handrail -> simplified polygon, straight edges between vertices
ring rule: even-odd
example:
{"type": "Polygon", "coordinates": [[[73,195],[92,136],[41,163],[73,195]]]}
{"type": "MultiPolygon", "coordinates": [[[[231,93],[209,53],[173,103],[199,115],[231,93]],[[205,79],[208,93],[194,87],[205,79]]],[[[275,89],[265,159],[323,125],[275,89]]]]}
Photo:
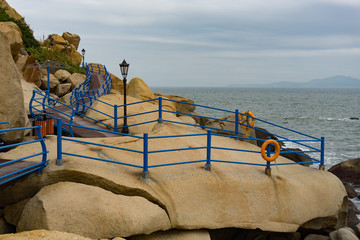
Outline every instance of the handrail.
{"type": "MultiPolygon", "coordinates": [[[[300,152],[291,150],[284,146],[280,147],[283,153],[296,153],[309,159],[310,161],[305,163],[318,163],[324,167],[324,138],[319,138],[294,130],[251,116],[241,113],[237,110],[233,111],[170,99],[160,97],[153,99],[131,103],[124,105],[112,105],[98,98],[101,96],[107,94],[110,90],[112,83],[110,76],[105,66],[95,65],[87,65],[87,77],[83,83],[78,88],[73,90],[73,94],[76,104],[75,112],[80,115],[102,124],[113,131],[97,129],[92,129],[98,131],[107,131],[113,133],[117,133],[122,127],[117,125],[119,120],[152,113],[158,113],[157,119],[144,121],[140,123],[130,124],[126,127],[130,127],[157,122],[161,123],[165,122],[190,126],[201,127],[209,132],[206,134],[200,134],[207,137],[207,145],[202,147],[153,150],[149,151],[149,141],[155,141],[160,138],[188,137],[193,135],[149,136],[146,132],[142,137],[126,134],[122,135],[142,139],[143,143],[143,151],[127,149],[115,148],[117,150],[123,150],[140,153],[143,157],[143,176],[148,176],[149,169],[153,167],[166,166],[189,163],[194,161],[187,161],[179,163],[174,163],[151,165],[148,158],[149,154],[174,151],[182,151],[206,149],[206,156],[205,160],[197,160],[193,162],[206,162],[205,167],[208,171],[211,167],[211,162],[216,162],[246,164],[264,166],[268,169],[275,164],[269,162],[262,164],[231,161],[211,158],[211,150],[218,150],[244,152],[258,154],[260,151],[252,151],[244,149],[234,149],[212,145],[211,140],[212,136],[230,137],[241,140],[246,140],[264,142],[266,139],[260,139],[253,136],[248,136],[247,132],[243,133],[240,128],[241,126],[258,131],[267,132],[266,130],[260,129],[246,124],[239,121],[243,116],[252,118],[259,122],[291,132],[292,134],[296,134],[309,139],[292,139],[275,134],[272,134],[278,141],[285,142],[291,142],[307,149],[300,152]],[[168,101],[216,111],[220,111],[223,113],[234,115],[234,119],[227,119],[205,116],[194,113],[184,113],[163,108],[163,101],[168,101]],[[162,113],[178,115],[184,115],[192,117],[202,118],[229,123],[229,128],[225,129],[167,119],[167,115],[162,113]],[[132,105],[145,103],[148,102],[157,102],[159,107],[157,109],[123,116],[118,112],[120,108],[132,105]],[[89,81],[93,73],[104,75],[105,80],[97,90],[90,90],[89,81]],[[113,121],[113,126],[101,122],[93,118],[86,116],[85,112],[90,109],[105,116],[113,121]],[[106,113],[91,106],[95,101],[106,105],[113,108],[113,113],[106,113]],[[319,159],[311,156],[307,156],[306,153],[316,154],[320,153],[319,159]],[[320,144],[320,147],[314,147],[315,144],[320,144]],[[214,134],[211,130],[217,131],[214,134]]],[[[34,109],[39,106],[51,108],[58,103],[47,99],[47,105],[43,98],[38,99],[33,97],[31,102],[36,102],[41,104],[34,106],[34,109]],[[43,102],[38,101],[43,99],[43,102]]],[[[82,142],[79,140],[74,140],[58,137],[60,146],[58,149],[58,154],[62,155],[62,153],[74,156],[80,156],[76,154],[63,152],[61,146],[61,141],[73,141],[82,142]]],[[[88,128],[86,127],[73,125],[72,122],[59,124],[60,130],[63,126],[88,128]]],[[[133,166],[125,163],[114,161],[120,164],[133,166]]],[[[97,145],[103,147],[112,147],[108,145],[97,145]]],[[[94,143],[81,141],[89,145],[94,143]]],[[[272,154],[270,148],[268,148],[268,154],[272,154]]],[[[289,163],[284,164],[280,163],[277,165],[289,165],[289,163]]],[[[58,160],[60,164],[62,158],[61,156],[58,160]]],[[[96,158],[88,157],[90,159],[100,160],[96,158]]],[[[303,163],[293,163],[296,164],[305,164],[303,163]]]]}
{"type": "Polygon", "coordinates": [[[24,160],[33,158],[38,156],[42,156],[41,162],[36,164],[32,164],[29,166],[11,172],[4,175],[0,176],[0,185],[4,184],[11,181],[36,171],[37,171],[39,174],[48,163],[50,159],[47,159],[47,153],[49,152],[46,148],[45,140],[41,134],[41,126],[36,126],[32,127],[11,128],[7,129],[0,129],[0,133],[6,133],[11,131],[28,130],[35,130],[39,139],[26,142],[22,142],[13,144],[3,145],[0,146],[0,150],[31,144],[36,143],[40,143],[41,147],[41,152],[24,156],[19,158],[10,160],[0,164],[0,168],[5,167],[11,164],[17,163],[24,160]]]}
{"type": "MultiPolygon", "coordinates": [[[[62,137],[61,134],[58,134],[57,143],[58,141],[58,158],[57,163],[62,164],[62,156],[65,155],[85,158],[95,160],[109,162],[143,169],[142,174],[143,178],[149,178],[149,169],[156,167],[172,166],[176,165],[193,163],[206,162],[205,167],[209,171],[211,168],[211,163],[214,162],[241,164],[258,166],[262,166],[268,169],[275,165],[288,165],[297,164],[318,163],[323,166],[323,157],[319,160],[314,158],[309,157],[312,161],[301,163],[293,162],[295,163],[272,163],[268,162],[261,164],[262,163],[244,162],[216,159],[211,158],[211,150],[221,150],[228,151],[245,152],[259,154],[259,151],[244,149],[238,149],[215,146],[211,142],[212,136],[227,136],[220,134],[213,133],[209,129],[207,133],[187,134],[163,136],[149,136],[145,132],[142,137],[129,134],[117,133],[118,134],[133,137],[143,141],[143,149],[142,151],[134,149],[120,147],[102,144],[81,140],[62,137]],[[61,146],[63,141],[69,141],[98,146],[99,147],[109,148],[121,151],[127,151],[140,154],[143,156],[143,165],[139,165],[127,163],[120,160],[109,159],[105,159],[73,153],[63,151],[61,146]],[[205,148],[206,152],[206,158],[198,160],[156,164],[150,165],[148,159],[150,154],[163,153],[177,151],[183,151],[200,150],[205,148]],[[170,138],[181,138],[188,137],[206,137],[207,146],[189,147],[155,150],[149,150],[150,141],[155,141],[159,139],[170,138]]],[[[321,146],[322,145],[321,150],[316,151],[322,154],[324,150],[323,146],[324,138],[322,138],[321,146]]],[[[58,119],[58,126],[69,125],[65,123],[61,124],[61,119],[58,119]]],[[[99,130],[97,129],[81,126],[75,126],[91,130],[99,130]]],[[[239,136],[231,136],[232,138],[245,139],[245,137],[239,136]]],[[[253,138],[250,140],[264,141],[264,139],[253,138]]],[[[268,147],[268,154],[272,153],[271,149],[268,147]]],[[[315,152],[313,151],[302,151],[302,153],[311,152],[315,152]]],[[[296,153],[298,151],[287,151],[296,153]]],[[[100,130],[106,132],[108,130],[100,130]]],[[[310,139],[305,141],[311,141],[310,139]]],[[[281,149],[287,149],[283,147],[281,149]]]]}
{"type": "MultiPolygon", "coordinates": [[[[75,109],[71,106],[57,100],[53,99],[49,97],[45,94],[39,91],[35,90],[33,90],[33,95],[31,99],[29,104],[29,108],[31,116],[35,119],[42,119],[45,115],[48,117],[55,119],[50,113],[45,110],[49,109],[58,113],[68,118],[70,124],[72,124],[76,113],[75,109]],[[71,115],[65,112],[61,111],[55,107],[57,105],[63,106],[65,107],[71,111],[71,115]],[[46,104],[46,100],[50,101],[53,104],[46,104]],[[41,103],[38,105],[34,105],[34,102],[39,103],[41,103]],[[40,95],[40,98],[36,98],[36,95],[40,95]],[[41,109],[37,108],[41,106],[41,109]]],[[[72,135],[70,136],[74,136],[73,130],[71,126],[70,125],[68,132],[72,135]]]]}

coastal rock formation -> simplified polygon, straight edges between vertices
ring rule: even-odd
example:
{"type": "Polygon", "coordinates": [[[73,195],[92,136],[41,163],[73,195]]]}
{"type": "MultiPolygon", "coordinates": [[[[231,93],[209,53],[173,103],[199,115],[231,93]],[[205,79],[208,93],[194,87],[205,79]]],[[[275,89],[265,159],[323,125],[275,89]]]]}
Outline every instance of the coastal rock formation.
{"type": "Polygon", "coordinates": [[[35,229],[44,229],[71,232],[82,236],[94,238],[109,238],[117,236],[124,236],[124,237],[141,234],[147,234],[156,231],[169,229],[171,226],[167,214],[163,209],[144,198],[136,196],[129,196],[117,195],[98,187],[90,186],[82,184],[66,182],[61,182],[44,188],[38,193],[26,204],[20,221],[17,226],[18,232],[35,229]]]}
{"type": "Polygon", "coordinates": [[[154,94],[144,81],[140,78],[134,78],[128,83],[127,88],[127,93],[128,95],[141,100],[146,100],[153,99],[155,98],[154,94]]]}
{"type": "Polygon", "coordinates": [[[204,230],[195,230],[191,231],[177,230],[168,230],[170,231],[165,231],[153,233],[148,235],[141,235],[129,238],[131,239],[129,240],[209,240],[211,239],[208,231],[204,230]]]}
{"type": "Polygon", "coordinates": [[[195,103],[194,101],[188,98],[183,97],[176,95],[166,95],[159,93],[155,93],[155,97],[159,97],[160,96],[164,98],[163,105],[166,106],[174,106],[173,110],[172,111],[188,114],[194,113],[195,109],[196,109],[195,105],[190,105],[195,103]],[[175,100],[173,101],[167,101],[166,99],[175,100]],[[186,103],[188,104],[183,104],[186,103]]]}
{"type": "Polygon", "coordinates": [[[60,70],[57,70],[54,74],[55,77],[62,83],[67,81],[71,75],[72,74],[67,71],[62,69],[58,69],[60,70]]]}
{"type": "Polygon", "coordinates": [[[75,50],[77,50],[80,42],[80,36],[76,34],[73,34],[68,32],[64,32],[62,35],[63,39],[65,39],[68,43],[73,45],[75,48],[75,50]]]}
{"type": "Polygon", "coordinates": [[[19,27],[16,24],[12,22],[0,22],[0,32],[3,32],[6,36],[10,44],[11,52],[14,59],[20,52],[20,50],[23,45],[22,34],[19,27]]]}
{"type": "MultiPolygon", "coordinates": [[[[56,88],[60,83],[60,81],[52,74],[50,74],[49,77],[50,87],[50,91],[52,91],[56,89],[56,88]]],[[[46,90],[48,89],[48,78],[47,74],[43,74],[41,78],[41,83],[42,81],[41,88],[41,89],[46,90]]]]}
{"type": "Polygon", "coordinates": [[[334,174],[344,182],[347,182],[356,184],[360,184],[360,158],[355,158],[357,159],[351,159],[337,164],[329,169],[329,172],[331,172],[334,174]]]}
{"type": "Polygon", "coordinates": [[[124,88],[123,80],[122,80],[118,77],[115,75],[110,73],[110,76],[112,80],[112,89],[114,89],[120,93],[123,94],[123,89],[124,91],[123,86],[124,88]]]}
{"type": "MultiPolygon", "coordinates": [[[[274,168],[271,177],[264,174],[264,167],[237,164],[213,163],[210,171],[204,170],[204,163],[198,163],[150,169],[150,178],[145,181],[141,180],[141,169],[64,155],[64,166],[55,166],[56,152],[56,137],[48,136],[46,140],[51,161],[41,176],[29,178],[0,189],[0,207],[12,204],[28,197],[32,198],[26,205],[18,226],[18,230],[38,228],[33,224],[44,221],[55,230],[64,225],[68,225],[66,231],[74,232],[79,230],[91,233],[93,228],[113,229],[112,225],[104,226],[105,218],[111,221],[118,214],[122,215],[118,202],[115,207],[105,199],[115,202],[122,196],[137,196],[157,205],[157,209],[164,209],[172,229],[221,229],[225,228],[260,229],[264,231],[287,232],[296,232],[300,226],[307,229],[325,229],[329,232],[345,226],[347,198],[345,190],[341,182],[332,173],[295,165],[274,168]],[[107,213],[104,209],[107,204],[113,209],[120,209],[107,213]],[[88,208],[91,214],[78,212],[88,208]],[[107,196],[95,201],[96,196],[107,196]],[[94,225],[87,224],[89,217],[94,225]],[[75,183],[55,183],[69,181],[75,183]],[[100,222],[92,217],[99,217],[100,222]],[[98,204],[93,206],[91,202],[98,204]]],[[[128,163],[142,166],[142,156],[137,153],[65,141],[62,147],[66,152],[128,163]]],[[[149,143],[149,151],[178,148],[199,147],[206,145],[206,136],[181,138],[165,138],[152,139],[149,143]]],[[[150,165],[205,159],[206,152],[201,149],[151,154],[149,160],[150,165]]],[[[200,134],[205,132],[196,128],[165,123],[157,125],[149,132],[151,136],[160,136],[186,134],[200,134]]],[[[253,163],[264,163],[260,154],[235,152],[212,149],[212,158],[221,160],[246,161],[253,163]]],[[[104,144],[124,148],[141,150],[143,146],[142,140],[130,137],[119,137],[102,139],[82,139],[90,140],[96,144],[104,144]]],[[[212,141],[213,146],[245,149],[256,151],[260,149],[255,145],[225,137],[213,136],[212,141]]],[[[37,146],[27,145],[19,147],[18,151],[11,151],[0,156],[10,158],[22,151],[29,153],[35,152],[37,146]]],[[[155,233],[160,220],[156,220],[149,224],[155,233]]],[[[277,163],[292,162],[280,156],[277,163]]],[[[133,215],[128,213],[121,218],[128,219],[133,215]]],[[[143,225],[137,224],[141,230],[143,225]]],[[[43,222],[41,226],[47,225],[43,222]]],[[[116,227],[121,228],[121,224],[116,227]]]]}
{"type": "Polygon", "coordinates": [[[74,65],[78,66],[81,64],[82,60],[82,55],[78,52],[76,51],[81,38],[77,35],[66,32],[61,36],[57,34],[53,34],[49,35],[48,39],[45,40],[44,43],[45,46],[50,47],[56,50],[64,53],[74,65]],[[68,38],[70,42],[67,40],[68,38]]]}
{"type": "Polygon", "coordinates": [[[20,71],[23,71],[23,74],[24,78],[27,82],[35,84],[37,87],[41,87],[42,82],[41,80],[42,74],[42,70],[40,65],[37,67],[35,67],[37,61],[34,57],[26,55],[21,55],[24,57],[20,57],[17,62],[17,65],[20,71]],[[19,63],[23,60],[26,61],[23,63],[19,63]]]}
{"type": "MultiPolygon", "coordinates": [[[[4,33],[0,32],[0,87],[1,85],[0,92],[0,122],[6,121],[10,121],[10,124],[0,124],[0,128],[19,127],[24,127],[27,121],[27,116],[25,112],[24,105],[24,100],[22,92],[21,82],[22,76],[15,64],[11,53],[9,41],[8,40],[4,33]]],[[[1,136],[1,139],[7,143],[11,143],[20,141],[23,139],[24,135],[23,131],[13,131],[1,136]]]]}
{"type": "Polygon", "coordinates": [[[87,238],[82,236],[71,233],[56,231],[38,230],[34,230],[32,231],[28,231],[15,234],[10,234],[0,235],[0,240],[43,240],[47,239],[56,240],[92,240],[91,238],[87,238]]]}
{"type": "Polygon", "coordinates": [[[13,8],[5,1],[7,0],[0,0],[0,7],[4,8],[6,13],[11,17],[17,20],[19,20],[24,22],[24,20],[22,16],[13,8]]]}
{"type": "Polygon", "coordinates": [[[73,89],[76,87],[85,80],[86,76],[85,74],[75,73],[73,73],[67,80],[68,83],[71,83],[72,87],[70,88],[73,89]]]}

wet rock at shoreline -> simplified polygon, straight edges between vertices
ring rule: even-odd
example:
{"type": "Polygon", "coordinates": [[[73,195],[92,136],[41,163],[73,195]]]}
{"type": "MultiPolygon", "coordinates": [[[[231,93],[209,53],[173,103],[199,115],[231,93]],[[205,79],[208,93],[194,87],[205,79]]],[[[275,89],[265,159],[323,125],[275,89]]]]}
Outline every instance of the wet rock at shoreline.
{"type": "Polygon", "coordinates": [[[356,184],[360,184],[360,158],[355,158],[357,159],[351,159],[337,164],[329,169],[328,171],[332,173],[338,177],[341,181],[356,184]]]}

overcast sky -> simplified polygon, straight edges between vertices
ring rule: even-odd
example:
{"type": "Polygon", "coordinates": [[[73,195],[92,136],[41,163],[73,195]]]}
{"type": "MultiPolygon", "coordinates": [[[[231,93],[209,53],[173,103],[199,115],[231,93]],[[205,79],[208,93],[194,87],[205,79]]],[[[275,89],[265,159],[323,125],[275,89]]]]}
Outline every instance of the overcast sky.
{"type": "Polygon", "coordinates": [[[130,63],[129,78],[140,77],[150,86],[228,86],[232,84],[263,83],[278,81],[290,81],[299,82],[339,75],[343,75],[360,78],[360,0],[101,0],[7,0],[9,4],[22,15],[33,30],[37,39],[56,33],[60,35],[64,32],[77,33],[81,38],[79,49],[86,48],[85,62],[102,62],[114,75],[121,76],[119,66],[123,59],[130,63]]]}

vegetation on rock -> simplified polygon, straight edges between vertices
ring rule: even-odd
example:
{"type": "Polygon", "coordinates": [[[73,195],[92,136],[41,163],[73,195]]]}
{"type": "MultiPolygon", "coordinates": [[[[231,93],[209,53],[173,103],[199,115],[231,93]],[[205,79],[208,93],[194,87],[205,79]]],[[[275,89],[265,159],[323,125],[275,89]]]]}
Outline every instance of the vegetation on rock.
{"type": "Polygon", "coordinates": [[[85,74],[86,72],[84,69],[79,66],[74,65],[66,56],[65,54],[60,51],[57,50],[52,48],[43,47],[40,47],[36,48],[32,48],[28,49],[28,53],[34,57],[40,62],[42,63],[46,61],[47,60],[49,60],[62,63],[63,64],[69,68],[67,70],[71,73],[80,73],[85,74]]]}
{"type": "Polygon", "coordinates": [[[0,22],[13,22],[18,25],[22,33],[22,38],[24,45],[27,51],[30,48],[38,48],[40,47],[40,43],[34,38],[33,33],[29,26],[23,21],[18,20],[11,17],[6,13],[6,8],[4,8],[0,7],[0,22]]]}
{"type": "Polygon", "coordinates": [[[42,47],[40,43],[35,38],[32,31],[28,25],[23,21],[15,19],[9,16],[6,12],[7,9],[3,7],[0,7],[0,22],[13,22],[21,29],[23,43],[26,50],[29,54],[37,59],[41,63],[45,62],[46,60],[50,60],[62,63],[69,68],[68,71],[72,73],[85,73],[85,70],[82,68],[73,64],[65,55],[65,54],[58,50],[45,47],[42,47]]]}

